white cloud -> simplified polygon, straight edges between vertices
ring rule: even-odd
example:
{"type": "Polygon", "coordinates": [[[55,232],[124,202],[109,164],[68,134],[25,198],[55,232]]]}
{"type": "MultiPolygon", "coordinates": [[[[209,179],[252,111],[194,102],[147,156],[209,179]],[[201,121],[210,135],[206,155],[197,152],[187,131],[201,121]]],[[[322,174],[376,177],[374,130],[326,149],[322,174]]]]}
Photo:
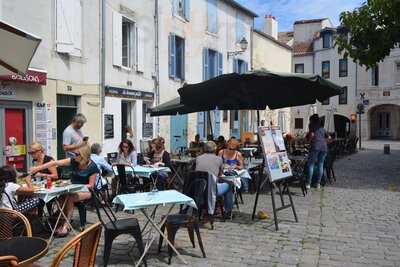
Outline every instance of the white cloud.
{"type": "Polygon", "coordinates": [[[334,25],[339,25],[339,16],[342,11],[351,10],[361,5],[364,0],[236,0],[251,10],[255,11],[260,16],[256,20],[256,27],[261,27],[263,20],[265,14],[272,14],[277,18],[279,25],[279,31],[287,31],[292,30],[294,21],[303,19],[326,18],[330,18],[334,25]]]}

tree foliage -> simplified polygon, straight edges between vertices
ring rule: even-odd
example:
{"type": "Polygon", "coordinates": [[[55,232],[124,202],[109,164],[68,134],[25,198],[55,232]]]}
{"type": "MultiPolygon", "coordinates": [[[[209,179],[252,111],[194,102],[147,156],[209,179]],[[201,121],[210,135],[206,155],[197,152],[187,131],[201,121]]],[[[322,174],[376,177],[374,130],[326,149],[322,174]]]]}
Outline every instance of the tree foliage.
{"type": "Polygon", "coordinates": [[[362,6],[352,11],[342,12],[340,16],[341,26],[338,31],[339,33],[336,39],[336,44],[340,52],[344,51],[344,54],[349,56],[361,65],[365,66],[368,68],[374,66],[379,62],[389,55],[391,50],[400,44],[400,0],[368,0],[362,6]]]}

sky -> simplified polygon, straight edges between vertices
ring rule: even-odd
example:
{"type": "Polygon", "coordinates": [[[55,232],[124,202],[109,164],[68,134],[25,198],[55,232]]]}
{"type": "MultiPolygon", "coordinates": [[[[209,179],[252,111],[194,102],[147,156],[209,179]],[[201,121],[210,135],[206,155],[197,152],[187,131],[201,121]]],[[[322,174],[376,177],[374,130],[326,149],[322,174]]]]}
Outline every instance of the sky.
{"type": "Polygon", "coordinates": [[[264,16],[268,14],[275,16],[278,21],[279,31],[289,31],[293,30],[293,23],[297,20],[321,18],[329,18],[335,26],[339,25],[339,16],[342,11],[350,11],[359,6],[366,0],[235,0],[239,3],[259,15],[259,18],[256,18],[255,23],[255,28],[261,29],[264,20],[264,16]]]}

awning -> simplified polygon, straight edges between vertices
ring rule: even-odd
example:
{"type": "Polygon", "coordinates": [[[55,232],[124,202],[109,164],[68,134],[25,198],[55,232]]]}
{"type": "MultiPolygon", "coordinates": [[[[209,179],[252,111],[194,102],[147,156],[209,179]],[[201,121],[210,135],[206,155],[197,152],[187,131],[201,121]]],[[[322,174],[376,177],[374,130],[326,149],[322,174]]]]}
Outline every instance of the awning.
{"type": "Polygon", "coordinates": [[[25,75],[15,74],[5,75],[1,75],[0,77],[0,81],[13,81],[17,82],[34,84],[39,85],[46,85],[47,77],[47,73],[45,70],[41,70],[29,68],[26,73],[25,75]]]}

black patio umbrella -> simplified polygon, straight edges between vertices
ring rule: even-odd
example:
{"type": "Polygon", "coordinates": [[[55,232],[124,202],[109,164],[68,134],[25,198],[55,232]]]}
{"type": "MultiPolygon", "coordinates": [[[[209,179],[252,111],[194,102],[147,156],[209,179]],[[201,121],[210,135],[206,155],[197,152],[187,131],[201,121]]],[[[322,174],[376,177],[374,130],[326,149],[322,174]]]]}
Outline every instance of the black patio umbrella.
{"type": "Polygon", "coordinates": [[[199,83],[186,85],[178,90],[181,98],[180,103],[192,110],[201,111],[218,109],[223,110],[264,110],[267,106],[271,109],[314,104],[317,100],[321,102],[333,96],[341,94],[341,87],[325,79],[318,75],[296,74],[288,73],[278,73],[261,70],[240,74],[236,73],[224,74],[206,81],[199,83]]]}
{"type": "Polygon", "coordinates": [[[177,98],[171,100],[163,103],[155,107],[149,109],[150,116],[165,116],[172,115],[170,116],[176,115],[180,115],[199,111],[193,108],[190,108],[181,103],[180,98],[181,97],[177,97],[177,98]]]}

